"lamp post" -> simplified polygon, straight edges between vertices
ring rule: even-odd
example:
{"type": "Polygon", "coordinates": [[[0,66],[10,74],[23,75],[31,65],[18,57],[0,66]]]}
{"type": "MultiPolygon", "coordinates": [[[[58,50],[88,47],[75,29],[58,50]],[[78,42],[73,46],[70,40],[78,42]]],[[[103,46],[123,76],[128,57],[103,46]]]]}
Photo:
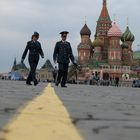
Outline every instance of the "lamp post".
{"type": "MultiPolygon", "coordinates": [[[[137,56],[138,62],[139,63],[138,66],[139,64],[138,69],[137,73],[140,78],[140,71],[139,73],[140,65],[140,55],[137,56]]],[[[137,45],[138,51],[140,47],[140,44],[137,45]]]]}
{"type": "MultiPolygon", "coordinates": [[[[137,57],[139,58],[137,58],[139,62],[139,68],[140,66],[140,56],[137,57]]],[[[139,51],[140,44],[137,45],[139,51]]]]}

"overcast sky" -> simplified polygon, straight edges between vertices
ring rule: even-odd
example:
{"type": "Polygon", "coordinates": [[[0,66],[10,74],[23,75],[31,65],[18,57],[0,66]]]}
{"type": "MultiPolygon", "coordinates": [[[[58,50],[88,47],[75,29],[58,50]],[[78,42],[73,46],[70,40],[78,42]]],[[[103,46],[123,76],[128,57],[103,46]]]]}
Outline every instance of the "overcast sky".
{"type": "MultiPolygon", "coordinates": [[[[102,0],[0,0],[0,72],[9,72],[13,64],[14,59],[16,56],[18,63],[21,59],[22,54],[27,42],[31,37],[34,31],[40,32],[40,37],[39,41],[41,42],[45,55],[45,59],[40,61],[38,68],[39,68],[45,63],[46,59],[50,59],[52,62],[52,56],[55,43],[60,40],[59,32],[63,30],[68,30],[70,33],[68,37],[68,41],[70,41],[73,48],[74,55],[78,56],[77,55],[77,46],[80,41],[80,35],[79,33],[85,22],[85,16],[87,16],[87,23],[92,32],[91,38],[93,42],[94,38],[95,30],[96,26],[96,22],[100,14],[102,6],[102,0]]],[[[110,16],[113,21],[115,13],[116,17],[117,23],[123,33],[124,32],[127,24],[127,16],[129,19],[129,26],[131,31],[135,36],[136,39],[134,43],[133,48],[135,50],[140,49],[137,44],[140,44],[140,0],[107,0],[108,8],[110,16]]],[[[25,62],[28,66],[27,56],[25,62]]]]}

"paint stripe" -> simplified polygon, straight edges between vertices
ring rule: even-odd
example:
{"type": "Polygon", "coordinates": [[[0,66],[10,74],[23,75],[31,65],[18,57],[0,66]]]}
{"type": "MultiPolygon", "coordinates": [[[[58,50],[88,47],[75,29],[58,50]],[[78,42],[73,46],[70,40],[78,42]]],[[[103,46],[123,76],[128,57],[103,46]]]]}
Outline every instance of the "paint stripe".
{"type": "Polygon", "coordinates": [[[20,111],[19,115],[13,120],[11,122],[6,128],[7,132],[8,132],[5,137],[6,140],[83,140],[82,138],[72,123],[70,116],[63,103],[62,102],[55,93],[54,88],[52,88],[50,84],[45,88],[45,89],[41,95],[30,102],[28,103],[24,109],[20,111]]]}

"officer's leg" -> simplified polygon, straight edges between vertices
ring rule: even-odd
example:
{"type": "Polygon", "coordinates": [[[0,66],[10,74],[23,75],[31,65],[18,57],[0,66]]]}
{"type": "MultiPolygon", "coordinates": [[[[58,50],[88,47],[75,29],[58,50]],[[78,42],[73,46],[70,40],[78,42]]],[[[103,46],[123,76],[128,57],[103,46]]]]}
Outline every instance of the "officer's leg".
{"type": "Polygon", "coordinates": [[[33,81],[32,76],[32,63],[29,59],[30,71],[28,77],[26,81],[27,86],[28,85],[31,85],[31,81],[33,81]]]}
{"type": "Polygon", "coordinates": [[[31,85],[32,78],[31,73],[31,71],[30,71],[26,81],[26,84],[31,85]]]}
{"type": "Polygon", "coordinates": [[[38,62],[36,61],[32,61],[30,64],[31,70],[31,74],[32,80],[36,86],[37,83],[38,84],[36,77],[36,70],[38,62]]]}
{"type": "Polygon", "coordinates": [[[37,85],[38,83],[37,79],[36,78],[36,70],[38,62],[34,62],[34,64],[32,70],[32,78],[34,82],[34,85],[37,85]]]}
{"type": "Polygon", "coordinates": [[[68,70],[68,64],[64,64],[64,66],[62,78],[61,86],[65,86],[67,80],[68,70]]]}
{"type": "Polygon", "coordinates": [[[54,74],[54,82],[56,82],[56,76],[58,75],[54,74]]]}
{"type": "Polygon", "coordinates": [[[63,64],[60,63],[59,62],[58,67],[59,68],[58,73],[56,85],[58,86],[61,81],[63,72],[63,64]]]}

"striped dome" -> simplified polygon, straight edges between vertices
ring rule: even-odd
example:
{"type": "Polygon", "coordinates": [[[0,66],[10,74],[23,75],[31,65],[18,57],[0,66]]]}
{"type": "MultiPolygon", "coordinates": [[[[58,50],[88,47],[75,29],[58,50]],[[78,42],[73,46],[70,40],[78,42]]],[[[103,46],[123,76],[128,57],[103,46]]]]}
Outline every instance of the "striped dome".
{"type": "Polygon", "coordinates": [[[123,34],[121,38],[122,42],[128,41],[133,42],[135,39],[134,35],[132,34],[128,26],[127,26],[126,30],[123,34]]]}
{"type": "Polygon", "coordinates": [[[122,49],[128,49],[129,47],[129,45],[125,42],[123,42],[122,46],[121,44],[122,49]]]}
{"type": "Polygon", "coordinates": [[[115,22],[114,22],[112,26],[108,32],[108,36],[111,37],[121,37],[122,35],[122,33],[118,26],[117,26],[115,22]]]}

